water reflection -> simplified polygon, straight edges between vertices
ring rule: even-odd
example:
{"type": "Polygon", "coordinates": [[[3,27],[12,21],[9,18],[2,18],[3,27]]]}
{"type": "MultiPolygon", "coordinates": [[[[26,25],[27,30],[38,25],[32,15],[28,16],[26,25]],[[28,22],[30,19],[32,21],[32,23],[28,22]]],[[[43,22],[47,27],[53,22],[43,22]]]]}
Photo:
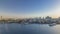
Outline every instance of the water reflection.
{"type": "Polygon", "coordinates": [[[0,34],[60,34],[60,27],[59,29],[60,25],[57,26],[57,25],[54,27],[49,27],[49,25],[47,24],[29,24],[25,25],[19,24],[0,24],[0,34]]]}

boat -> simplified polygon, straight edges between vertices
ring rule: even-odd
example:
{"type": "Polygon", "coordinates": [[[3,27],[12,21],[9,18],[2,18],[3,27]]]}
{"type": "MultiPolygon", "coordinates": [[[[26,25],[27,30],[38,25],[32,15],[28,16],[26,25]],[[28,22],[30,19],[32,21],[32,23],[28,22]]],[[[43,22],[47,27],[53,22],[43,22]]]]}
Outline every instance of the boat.
{"type": "Polygon", "coordinates": [[[57,23],[53,23],[49,24],[49,26],[55,26],[56,24],[57,23]]]}
{"type": "Polygon", "coordinates": [[[26,25],[29,23],[27,22],[22,22],[24,23],[20,23],[26,25]]]}
{"type": "Polygon", "coordinates": [[[29,23],[24,23],[24,25],[27,25],[29,23]]]}

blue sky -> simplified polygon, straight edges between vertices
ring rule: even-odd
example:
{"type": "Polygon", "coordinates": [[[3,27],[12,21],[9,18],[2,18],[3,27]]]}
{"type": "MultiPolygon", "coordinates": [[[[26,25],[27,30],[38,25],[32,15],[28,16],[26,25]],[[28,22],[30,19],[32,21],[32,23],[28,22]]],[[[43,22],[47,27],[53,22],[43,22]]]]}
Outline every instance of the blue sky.
{"type": "Polygon", "coordinates": [[[41,16],[39,17],[45,16],[43,17],[47,16],[58,17],[60,16],[59,14],[60,10],[59,11],[60,7],[60,0],[0,0],[0,15],[7,17],[7,16],[12,17],[38,17],[41,16]]]}

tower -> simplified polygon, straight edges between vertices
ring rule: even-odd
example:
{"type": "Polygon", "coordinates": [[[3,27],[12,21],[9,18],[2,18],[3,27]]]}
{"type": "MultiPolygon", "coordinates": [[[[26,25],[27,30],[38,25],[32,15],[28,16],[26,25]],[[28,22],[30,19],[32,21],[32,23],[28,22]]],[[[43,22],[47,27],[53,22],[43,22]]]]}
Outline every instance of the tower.
{"type": "Polygon", "coordinates": [[[1,15],[1,19],[2,21],[2,17],[1,15]]]}

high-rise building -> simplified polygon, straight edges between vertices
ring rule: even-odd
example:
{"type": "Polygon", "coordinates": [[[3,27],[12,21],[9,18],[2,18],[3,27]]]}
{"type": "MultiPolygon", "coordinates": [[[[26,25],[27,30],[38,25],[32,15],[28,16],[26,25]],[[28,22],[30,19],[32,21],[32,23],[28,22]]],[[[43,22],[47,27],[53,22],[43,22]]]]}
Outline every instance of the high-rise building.
{"type": "Polygon", "coordinates": [[[1,19],[2,21],[2,17],[1,15],[1,19]]]}

